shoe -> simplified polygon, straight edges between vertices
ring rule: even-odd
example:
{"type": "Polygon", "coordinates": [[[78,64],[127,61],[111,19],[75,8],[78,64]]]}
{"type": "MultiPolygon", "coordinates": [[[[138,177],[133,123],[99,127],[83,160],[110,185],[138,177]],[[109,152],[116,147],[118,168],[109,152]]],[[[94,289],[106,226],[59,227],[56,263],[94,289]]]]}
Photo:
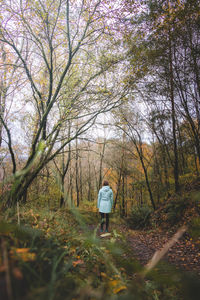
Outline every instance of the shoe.
{"type": "Polygon", "coordinates": [[[106,229],[105,232],[108,233],[108,229],[106,229]]]}
{"type": "Polygon", "coordinates": [[[103,231],[103,229],[100,229],[101,234],[103,231]]]}

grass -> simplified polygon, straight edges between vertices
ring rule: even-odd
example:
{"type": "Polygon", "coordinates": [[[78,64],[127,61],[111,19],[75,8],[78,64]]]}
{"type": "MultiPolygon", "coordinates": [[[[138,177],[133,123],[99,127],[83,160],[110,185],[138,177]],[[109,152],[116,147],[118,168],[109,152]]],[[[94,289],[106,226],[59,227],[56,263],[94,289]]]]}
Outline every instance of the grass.
{"type": "MultiPolygon", "coordinates": [[[[15,299],[33,300],[51,299],[49,300],[88,299],[180,299],[180,294],[182,286],[181,282],[182,274],[178,273],[174,274],[174,270],[164,269],[159,266],[154,272],[144,279],[140,277],[141,266],[132,256],[131,250],[127,244],[125,236],[120,233],[120,229],[119,218],[115,216],[111,219],[112,231],[112,235],[110,239],[100,239],[96,233],[100,219],[96,211],[92,209],[81,208],[81,210],[74,209],[70,211],[66,209],[52,210],[27,205],[20,209],[20,226],[17,225],[18,219],[16,214],[14,215],[9,212],[1,219],[0,230],[2,238],[6,242],[6,246],[5,250],[8,256],[10,269],[9,274],[12,285],[12,293],[15,299]],[[163,281],[160,280],[162,274],[168,274],[163,281]],[[179,280],[179,289],[177,289],[176,280],[179,280]]],[[[4,281],[6,272],[0,272],[0,279],[4,281]]],[[[1,258],[1,265],[5,264],[3,252],[1,258]]],[[[190,290],[191,284],[189,284],[188,290],[190,290]]]]}

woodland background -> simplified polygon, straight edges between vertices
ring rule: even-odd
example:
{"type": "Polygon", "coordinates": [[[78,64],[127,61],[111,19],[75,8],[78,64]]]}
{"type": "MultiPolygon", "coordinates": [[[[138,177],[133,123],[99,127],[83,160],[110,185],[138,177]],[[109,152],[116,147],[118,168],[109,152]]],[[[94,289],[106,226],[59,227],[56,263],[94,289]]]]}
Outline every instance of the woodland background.
{"type": "MultiPolygon", "coordinates": [[[[129,299],[134,296],[138,299],[197,299],[199,271],[200,151],[200,7],[197,0],[168,1],[162,0],[153,1],[61,0],[24,0],[14,1],[0,0],[0,7],[0,192],[1,222],[0,227],[2,248],[0,274],[3,299],[44,299],[101,299],[107,297],[115,299],[129,299]],[[131,254],[127,252],[134,238],[128,240],[127,231],[138,235],[141,229],[151,237],[151,232],[169,232],[168,239],[183,225],[184,248],[188,242],[192,250],[186,250],[185,254],[192,257],[192,275],[183,275],[166,265],[150,278],[143,276],[139,279],[133,274],[141,274],[144,263],[139,267],[137,260],[130,263],[131,254]],[[111,221],[112,238],[103,240],[98,237],[99,220],[96,206],[98,194],[104,180],[108,180],[115,196],[111,221]],[[188,290],[184,291],[184,283],[188,290]],[[94,270],[88,266],[95,266],[94,270]]],[[[140,254],[148,250],[142,246],[140,254]]]]}

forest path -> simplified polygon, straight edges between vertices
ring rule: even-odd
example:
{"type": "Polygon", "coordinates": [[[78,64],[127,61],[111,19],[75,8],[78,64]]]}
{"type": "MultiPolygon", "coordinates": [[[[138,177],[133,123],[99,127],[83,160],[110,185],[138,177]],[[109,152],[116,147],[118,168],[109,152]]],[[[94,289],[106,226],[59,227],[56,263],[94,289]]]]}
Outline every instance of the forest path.
{"type": "MultiPolygon", "coordinates": [[[[139,261],[142,266],[146,265],[156,251],[161,249],[173,236],[174,232],[157,229],[146,231],[134,230],[129,228],[129,226],[124,223],[117,224],[111,220],[110,231],[111,235],[101,239],[108,239],[113,236],[113,231],[120,235],[124,238],[127,244],[127,248],[131,254],[131,258],[135,258],[139,261]]],[[[200,241],[193,241],[187,232],[186,232],[178,242],[174,246],[170,248],[168,252],[163,259],[168,262],[172,265],[179,269],[182,269],[186,271],[190,271],[194,272],[200,276],[200,249],[199,245],[200,241]]],[[[89,225],[90,230],[94,230],[97,225],[89,225]]],[[[101,233],[98,229],[97,232],[98,236],[101,237],[101,233]]]]}
{"type": "MultiPolygon", "coordinates": [[[[141,265],[145,265],[151,259],[153,255],[156,251],[161,249],[172,237],[174,233],[159,230],[143,231],[129,229],[127,225],[114,225],[117,231],[126,236],[128,246],[132,249],[134,257],[137,258],[141,265]]],[[[172,247],[170,248],[168,252],[163,259],[176,267],[187,271],[191,271],[197,273],[200,277],[200,251],[199,247],[198,242],[194,242],[190,236],[186,232],[183,237],[172,247]]]]}

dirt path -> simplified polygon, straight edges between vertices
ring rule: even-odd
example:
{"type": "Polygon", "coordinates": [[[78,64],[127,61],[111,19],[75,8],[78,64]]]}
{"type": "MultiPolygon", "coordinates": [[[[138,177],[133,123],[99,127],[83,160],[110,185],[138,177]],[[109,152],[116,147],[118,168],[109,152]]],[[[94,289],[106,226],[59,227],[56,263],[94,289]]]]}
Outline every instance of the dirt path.
{"type": "MultiPolygon", "coordinates": [[[[165,243],[169,241],[173,234],[169,232],[157,231],[148,232],[142,231],[137,231],[131,230],[125,227],[120,230],[126,231],[127,241],[133,252],[142,265],[145,265],[152,257],[156,250],[161,249],[165,243]]],[[[179,268],[189,271],[193,271],[200,275],[200,249],[197,243],[193,241],[187,233],[168,251],[168,252],[165,258],[169,262],[179,268]]]]}
{"type": "MultiPolygon", "coordinates": [[[[159,230],[146,231],[132,230],[125,224],[111,224],[111,234],[113,230],[114,230],[126,237],[127,242],[130,249],[132,249],[133,255],[144,266],[152,257],[155,252],[163,247],[165,243],[169,241],[173,235],[172,231],[166,232],[159,230]]],[[[168,262],[177,267],[187,271],[191,271],[197,273],[200,277],[200,239],[197,241],[193,241],[189,234],[185,233],[183,237],[171,248],[163,259],[167,260],[168,262]]],[[[90,230],[94,230],[95,226],[90,224],[90,230]]],[[[100,236],[100,231],[96,233],[100,236]]]]}

